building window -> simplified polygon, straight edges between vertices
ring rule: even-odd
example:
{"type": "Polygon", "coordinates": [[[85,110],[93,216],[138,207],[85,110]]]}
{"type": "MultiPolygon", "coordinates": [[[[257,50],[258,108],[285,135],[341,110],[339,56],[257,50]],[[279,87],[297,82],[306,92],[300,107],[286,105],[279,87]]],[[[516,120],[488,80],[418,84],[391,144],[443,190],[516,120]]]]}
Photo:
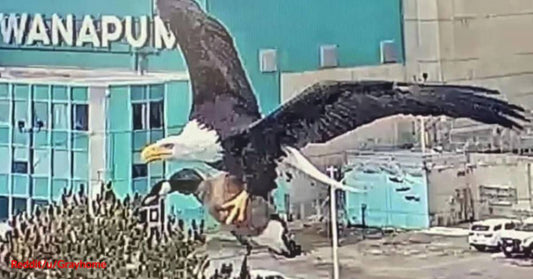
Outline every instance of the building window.
{"type": "Polygon", "coordinates": [[[88,179],[89,173],[89,160],[88,153],[86,152],[72,152],[73,166],[73,175],[75,178],[84,179],[88,179]]]}
{"type": "Polygon", "coordinates": [[[134,179],[136,178],[147,177],[148,173],[147,166],[146,164],[134,164],[132,170],[132,178],[134,179]]]}
{"type": "Polygon", "coordinates": [[[72,106],[72,126],[74,130],[83,131],[87,131],[88,129],[88,105],[86,104],[76,104],[72,106]]]}
{"type": "Polygon", "coordinates": [[[157,102],[150,102],[150,129],[159,128],[163,128],[163,102],[159,101],[157,102]]]}
{"type": "Polygon", "coordinates": [[[62,178],[67,179],[71,177],[71,162],[69,162],[69,152],[64,150],[59,150],[55,149],[52,154],[53,154],[52,160],[53,168],[53,174],[52,172],[54,178],[62,178]]]}
{"type": "Polygon", "coordinates": [[[63,130],[68,129],[68,123],[67,121],[68,117],[68,113],[67,104],[53,104],[53,116],[52,114],[53,119],[53,123],[52,128],[55,129],[61,129],[63,130]]]}
{"type": "Polygon", "coordinates": [[[28,163],[23,161],[13,161],[12,164],[12,173],[27,174],[28,172],[28,163]]]}
{"type": "Polygon", "coordinates": [[[0,199],[0,222],[5,221],[8,219],[9,215],[9,201],[8,197],[1,196],[0,199]]]}
{"type": "Polygon", "coordinates": [[[32,202],[32,210],[33,212],[36,208],[37,207],[41,207],[41,211],[42,210],[44,206],[48,205],[48,201],[46,200],[41,200],[33,199],[32,202]]]}
{"type": "Polygon", "coordinates": [[[9,101],[2,101],[4,100],[0,101],[0,124],[9,124],[10,109],[10,105],[9,101]]]}
{"type": "Polygon", "coordinates": [[[139,179],[134,179],[133,182],[133,193],[138,193],[142,195],[145,195],[147,192],[147,180],[146,178],[143,178],[139,179]]]}
{"type": "Polygon", "coordinates": [[[163,101],[151,101],[153,102],[141,103],[134,103],[132,108],[133,130],[142,130],[159,129],[164,127],[163,101]]]}
{"type": "Polygon", "coordinates": [[[16,214],[21,213],[26,211],[27,207],[27,199],[25,198],[13,198],[13,214],[16,214]]]}
{"type": "Polygon", "coordinates": [[[41,121],[42,121],[44,125],[43,129],[47,127],[49,113],[47,112],[49,111],[48,107],[48,103],[42,102],[35,102],[33,105],[33,111],[34,125],[36,125],[36,122],[40,120],[41,121]]]}
{"type": "Polygon", "coordinates": [[[28,113],[28,102],[26,101],[15,101],[14,104],[14,113],[13,124],[16,125],[18,124],[18,121],[24,121],[24,123],[26,123],[28,118],[27,119],[28,113]]]}
{"type": "Polygon", "coordinates": [[[133,129],[136,130],[143,130],[147,129],[146,116],[146,104],[142,103],[138,103],[140,104],[133,104],[133,129]]]}
{"type": "Polygon", "coordinates": [[[0,146],[0,158],[2,158],[0,161],[0,173],[6,174],[9,173],[9,169],[11,168],[10,164],[11,162],[10,161],[5,159],[10,157],[10,153],[9,155],[10,150],[9,148],[4,146],[0,146]]]}

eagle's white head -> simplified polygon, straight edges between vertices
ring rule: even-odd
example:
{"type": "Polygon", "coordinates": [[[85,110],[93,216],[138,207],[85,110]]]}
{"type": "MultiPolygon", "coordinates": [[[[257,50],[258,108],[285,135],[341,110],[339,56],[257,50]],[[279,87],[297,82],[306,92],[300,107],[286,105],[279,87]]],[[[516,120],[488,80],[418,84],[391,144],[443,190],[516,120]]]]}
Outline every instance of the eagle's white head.
{"type": "Polygon", "coordinates": [[[191,120],[184,128],[181,134],[167,137],[149,145],[142,150],[141,159],[147,163],[160,160],[171,161],[180,161],[185,162],[189,161],[214,162],[222,159],[222,148],[219,142],[219,137],[216,131],[207,128],[196,120],[191,120]]]}

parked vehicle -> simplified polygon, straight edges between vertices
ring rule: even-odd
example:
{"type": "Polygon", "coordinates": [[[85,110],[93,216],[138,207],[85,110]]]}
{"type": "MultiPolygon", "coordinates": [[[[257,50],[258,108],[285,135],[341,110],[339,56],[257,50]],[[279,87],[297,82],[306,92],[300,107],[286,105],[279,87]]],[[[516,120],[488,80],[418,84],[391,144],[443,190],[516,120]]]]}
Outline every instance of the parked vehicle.
{"type": "Polygon", "coordinates": [[[506,257],[510,258],[515,256],[517,254],[523,254],[527,257],[533,256],[533,218],[528,218],[530,219],[525,220],[523,224],[514,230],[505,232],[501,234],[501,248],[506,257]]]}
{"type": "Polygon", "coordinates": [[[284,275],[280,273],[275,271],[265,270],[251,270],[250,273],[250,278],[254,279],[256,278],[275,279],[290,279],[284,275]]]}
{"type": "Polygon", "coordinates": [[[500,250],[501,245],[500,238],[502,232],[511,231],[520,225],[520,221],[513,219],[488,219],[483,221],[479,221],[472,224],[471,228],[469,233],[468,240],[469,245],[473,247],[479,251],[485,251],[490,249],[495,250],[500,250]]]}

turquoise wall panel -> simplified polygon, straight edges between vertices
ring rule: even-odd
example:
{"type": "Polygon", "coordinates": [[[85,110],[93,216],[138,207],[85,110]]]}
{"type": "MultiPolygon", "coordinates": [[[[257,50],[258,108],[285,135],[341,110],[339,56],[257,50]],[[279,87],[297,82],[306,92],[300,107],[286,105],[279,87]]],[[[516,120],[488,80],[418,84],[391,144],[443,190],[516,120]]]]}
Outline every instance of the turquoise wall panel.
{"type": "Polygon", "coordinates": [[[10,152],[9,147],[5,146],[0,146],[0,173],[6,174],[11,172],[11,166],[9,158],[10,158],[10,152]]]}
{"type": "Polygon", "coordinates": [[[9,97],[9,84],[5,83],[1,83],[0,86],[0,98],[4,98],[4,99],[9,97]]]}
{"type": "Polygon", "coordinates": [[[192,105],[192,94],[190,89],[190,85],[188,81],[181,81],[177,82],[171,82],[166,84],[165,99],[165,107],[166,121],[167,135],[178,134],[181,130],[181,129],[188,121],[192,105]]]}
{"type": "Polygon", "coordinates": [[[35,149],[34,152],[34,174],[39,175],[45,176],[49,176],[51,173],[50,161],[52,157],[51,154],[51,150],[45,149],[35,149]]]}
{"type": "Polygon", "coordinates": [[[0,144],[7,144],[11,141],[9,139],[10,135],[9,128],[7,127],[0,127],[0,144]]]}
{"type": "Polygon", "coordinates": [[[54,200],[58,200],[61,196],[65,188],[68,188],[68,180],[57,179],[53,179],[52,184],[52,199],[54,200]]]}
{"type": "Polygon", "coordinates": [[[9,192],[8,179],[8,175],[4,174],[1,174],[0,177],[0,195],[9,195],[10,191],[9,192]]]}
{"type": "Polygon", "coordinates": [[[108,106],[108,133],[110,148],[110,152],[107,157],[109,169],[111,173],[111,178],[113,182],[113,187],[118,197],[122,198],[131,193],[131,169],[132,155],[131,114],[129,90],[127,86],[110,87],[110,96],[108,106]]]}
{"type": "Polygon", "coordinates": [[[366,193],[347,193],[347,203],[348,217],[351,223],[357,224],[361,224],[362,220],[362,214],[361,207],[363,203],[367,205],[365,217],[366,225],[381,227],[388,226],[406,228],[425,228],[429,227],[428,203],[427,196],[427,184],[425,176],[418,177],[405,173],[399,178],[400,182],[391,180],[392,176],[388,173],[381,170],[373,173],[366,173],[362,170],[355,169],[345,174],[347,184],[366,190],[366,193]],[[419,200],[408,200],[409,196],[419,200]]]}
{"type": "Polygon", "coordinates": [[[124,16],[128,15],[135,16],[145,15],[147,11],[150,11],[152,3],[151,0],[136,0],[134,5],[130,0],[115,0],[111,1],[105,0],[79,1],[49,0],[42,0],[37,2],[24,0],[2,0],[2,13],[40,13],[46,15],[51,15],[55,13],[62,15],[66,14],[83,15],[100,15],[111,14],[120,16],[124,16]]]}
{"type": "Polygon", "coordinates": [[[39,100],[46,101],[50,99],[50,86],[44,85],[36,85],[35,87],[34,85],[33,97],[35,100],[39,100]]]}
{"type": "Polygon", "coordinates": [[[259,49],[274,48],[278,50],[278,69],[282,72],[298,72],[319,69],[319,46],[327,44],[334,44],[338,46],[338,59],[340,67],[349,67],[363,65],[375,65],[380,63],[380,42],[384,40],[393,40],[397,43],[399,53],[402,53],[402,16],[400,0],[382,0],[378,1],[358,0],[339,0],[334,2],[319,0],[306,0],[284,1],[280,0],[264,1],[232,0],[210,0],[208,4],[208,11],[223,22],[234,37],[240,55],[259,98],[263,114],[271,111],[279,104],[279,83],[277,73],[260,73],[259,68],[259,49]]]}
{"type": "Polygon", "coordinates": [[[58,150],[54,150],[53,153],[53,169],[53,177],[55,178],[59,178],[68,179],[71,177],[70,168],[69,153],[68,151],[58,150]]]}
{"type": "Polygon", "coordinates": [[[29,192],[28,185],[29,185],[28,176],[26,175],[12,175],[12,192],[14,195],[21,196],[28,196],[29,192]]]}
{"type": "Polygon", "coordinates": [[[46,176],[42,178],[34,178],[33,187],[34,187],[33,196],[37,198],[47,199],[50,197],[49,188],[49,180],[46,176]]]}
{"type": "Polygon", "coordinates": [[[0,125],[9,125],[10,113],[10,104],[8,100],[0,100],[0,125]]]}

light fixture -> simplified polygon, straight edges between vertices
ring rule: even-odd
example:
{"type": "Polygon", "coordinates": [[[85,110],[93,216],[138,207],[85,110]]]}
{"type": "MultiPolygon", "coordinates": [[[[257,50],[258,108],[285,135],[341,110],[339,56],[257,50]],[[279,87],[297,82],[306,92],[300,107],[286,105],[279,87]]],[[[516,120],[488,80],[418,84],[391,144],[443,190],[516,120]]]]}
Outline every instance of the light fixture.
{"type": "Polygon", "coordinates": [[[17,122],[18,128],[21,133],[24,132],[25,125],[25,121],[24,120],[20,120],[17,122]]]}
{"type": "Polygon", "coordinates": [[[37,128],[37,132],[41,132],[40,131],[44,126],[44,122],[42,120],[38,119],[35,122],[35,127],[37,128]]]}

